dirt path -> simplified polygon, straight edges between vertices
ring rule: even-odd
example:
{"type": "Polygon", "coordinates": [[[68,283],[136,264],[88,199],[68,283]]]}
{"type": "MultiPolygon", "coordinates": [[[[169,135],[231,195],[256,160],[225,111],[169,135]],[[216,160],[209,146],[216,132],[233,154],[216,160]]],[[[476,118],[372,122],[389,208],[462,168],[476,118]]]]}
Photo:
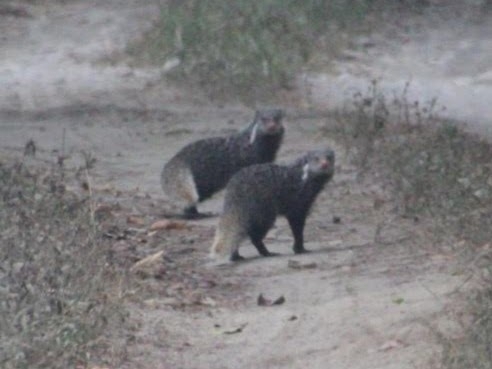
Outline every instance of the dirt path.
{"type": "MultiPolygon", "coordinates": [[[[190,223],[191,230],[175,231],[165,235],[154,250],[142,248],[143,255],[161,251],[217,281],[200,290],[209,303],[198,306],[175,306],[164,293],[129,304],[139,327],[128,350],[127,368],[327,368],[389,368],[426,367],[440,347],[435,331],[452,332],[455,328],[447,309],[454,298],[451,292],[464,281],[453,265],[453,254],[428,243],[425,225],[395,215],[389,203],[375,207],[375,199],[385,195],[377,185],[360,185],[336,143],[319,134],[326,118],[318,116],[303,118],[291,108],[287,124],[287,137],[280,154],[280,161],[286,161],[312,147],[331,145],[338,150],[337,174],[319,200],[306,228],[306,246],[314,252],[301,256],[291,254],[291,237],[285,222],[279,221],[266,240],[270,248],[283,256],[269,259],[257,258],[252,247],[244,245],[242,253],[251,260],[229,268],[212,267],[206,259],[216,219],[190,223]],[[271,300],[284,295],[285,304],[269,307],[257,306],[257,298],[260,293],[271,300]],[[289,260],[299,261],[301,269],[289,267],[289,260]],[[333,224],[333,215],[341,218],[341,224],[333,224]]],[[[148,88],[154,71],[105,66],[93,62],[106,54],[119,48],[136,32],[149,26],[156,8],[150,1],[84,1],[45,6],[20,5],[31,15],[23,18],[0,16],[2,28],[11,29],[0,42],[0,82],[9,87],[0,94],[0,155],[20,154],[26,141],[33,138],[40,156],[49,159],[62,152],[69,156],[68,163],[74,165],[83,158],[81,152],[89,152],[98,160],[94,173],[95,186],[111,186],[122,191],[135,190],[141,200],[125,202],[128,212],[157,220],[163,203],[158,178],[163,162],[185,143],[200,137],[224,134],[241,127],[251,118],[252,112],[242,107],[216,108],[197,98],[183,97],[183,92],[171,87],[148,88]]],[[[205,210],[220,211],[220,195],[204,205],[205,210]]],[[[163,289],[164,280],[156,283],[163,289]]]]}

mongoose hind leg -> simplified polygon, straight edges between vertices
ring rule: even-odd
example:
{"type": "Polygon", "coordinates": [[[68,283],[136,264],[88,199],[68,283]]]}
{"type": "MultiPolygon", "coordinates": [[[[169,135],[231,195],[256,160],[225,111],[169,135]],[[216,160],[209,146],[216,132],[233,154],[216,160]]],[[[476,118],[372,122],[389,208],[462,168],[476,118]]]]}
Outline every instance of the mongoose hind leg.
{"type": "Polygon", "coordinates": [[[275,253],[272,253],[268,250],[263,242],[263,240],[268,232],[275,222],[276,214],[272,207],[262,207],[256,210],[256,218],[252,220],[249,225],[247,233],[252,243],[255,247],[261,256],[266,257],[279,255],[275,253]]]}
{"type": "Polygon", "coordinates": [[[185,219],[192,220],[208,218],[218,216],[218,214],[212,213],[203,213],[198,211],[195,204],[190,206],[186,207],[183,212],[183,218],[185,219]]]}
{"type": "Polygon", "coordinates": [[[280,254],[276,253],[270,252],[266,247],[261,239],[255,239],[251,238],[251,240],[253,244],[256,248],[261,256],[268,257],[274,256],[278,256],[280,254]]]}
{"type": "Polygon", "coordinates": [[[261,256],[267,257],[270,256],[275,256],[279,254],[275,253],[271,253],[266,247],[263,241],[263,239],[268,231],[269,227],[255,226],[250,229],[249,234],[250,239],[252,243],[255,247],[261,256]]]}
{"type": "Polygon", "coordinates": [[[305,224],[306,216],[292,216],[287,218],[289,224],[293,234],[294,240],[293,251],[297,254],[309,252],[304,246],[303,232],[305,224]]]}

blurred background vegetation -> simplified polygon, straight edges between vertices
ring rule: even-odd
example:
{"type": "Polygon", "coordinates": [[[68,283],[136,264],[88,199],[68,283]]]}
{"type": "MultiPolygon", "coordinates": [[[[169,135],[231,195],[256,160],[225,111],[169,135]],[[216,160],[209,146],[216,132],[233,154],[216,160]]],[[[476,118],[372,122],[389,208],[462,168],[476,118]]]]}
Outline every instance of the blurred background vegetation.
{"type": "Polygon", "coordinates": [[[220,98],[234,94],[248,100],[268,100],[279,88],[290,89],[296,72],[309,61],[313,54],[321,49],[333,54],[343,42],[340,36],[343,31],[358,32],[368,29],[375,22],[384,21],[384,15],[397,12],[401,17],[406,12],[419,12],[428,6],[427,0],[334,0],[330,1],[314,0],[284,0],[239,1],[213,0],[205,2],[198,0],[172,0],[162,3],[160,17],[154,27],[139,40],[128,47],[128,51],[136,62],[162,66],[166,64],[175,66],[169,75],[201,87],[213,97],[220,98]]]}

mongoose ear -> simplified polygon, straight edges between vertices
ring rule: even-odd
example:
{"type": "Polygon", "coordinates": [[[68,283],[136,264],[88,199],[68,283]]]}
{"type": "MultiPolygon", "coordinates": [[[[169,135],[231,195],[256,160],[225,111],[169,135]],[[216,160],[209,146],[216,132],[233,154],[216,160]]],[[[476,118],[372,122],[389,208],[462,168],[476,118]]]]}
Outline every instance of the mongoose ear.
{"type": "Polygon", "coordinates": [[[258,123],[255,123],[252,129],[250,136],[250,144],[253,144],[255,141],[257,134],[258,127],[258,123]]]}
{"type": "Polygon", "coordinates": [[[309,165],[307,162],[303,167],[302,181],[304,182],[308,179],[309,169],[309,165]]]}

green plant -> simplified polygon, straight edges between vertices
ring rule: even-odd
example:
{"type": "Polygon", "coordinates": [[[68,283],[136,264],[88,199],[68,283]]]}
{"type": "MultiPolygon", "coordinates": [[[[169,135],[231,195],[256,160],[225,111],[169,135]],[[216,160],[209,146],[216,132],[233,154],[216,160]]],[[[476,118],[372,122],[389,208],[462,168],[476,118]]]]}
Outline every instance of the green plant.
{"type": "Polygon", "coordinates": [[[130,54],[141,60],[161,65],[174,56],[180,60],[180,65],[172,72],[175,77],[185,78],[210,92],[215,96],[223,97],[233,92],[258,99],[269,98],[279,88],[288,88],[297,69],[308,60],[310,56],[317,48],[317,38],[329,30],[330,25],[347,26],[363,20],[370,8],[370,2],[366,0],[339,0],[327,2],[316,0],[300,1],[264,0],[254,2],[215,0],[209,1],[188,0],[166,2],[161,9],[161,16],[155,27],[141,40],[131,45],[128,50],[130,54]]]}

